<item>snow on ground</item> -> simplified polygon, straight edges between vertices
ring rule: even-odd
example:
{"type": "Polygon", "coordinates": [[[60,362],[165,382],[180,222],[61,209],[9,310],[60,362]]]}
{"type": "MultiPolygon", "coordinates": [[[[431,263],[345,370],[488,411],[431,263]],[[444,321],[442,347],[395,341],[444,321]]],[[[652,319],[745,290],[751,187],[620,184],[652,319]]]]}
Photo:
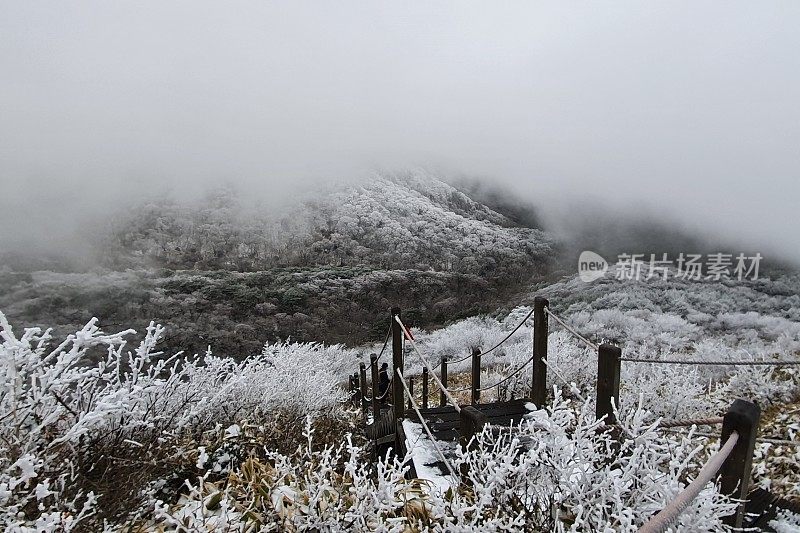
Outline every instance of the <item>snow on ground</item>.
{"type": "MultiPolygon", "coordinates": [[[[421,424],[405,419],[402,424],[405,432],[407,451],[413,463],[418,478],[428,481],[433,489],[444,495],[449,489],[457,484],[442,464],[442,459],[421,424]]],[[[453,443],[437,441],[439,448],[448,460],[452,460],[452,453],[453,443]]]]}

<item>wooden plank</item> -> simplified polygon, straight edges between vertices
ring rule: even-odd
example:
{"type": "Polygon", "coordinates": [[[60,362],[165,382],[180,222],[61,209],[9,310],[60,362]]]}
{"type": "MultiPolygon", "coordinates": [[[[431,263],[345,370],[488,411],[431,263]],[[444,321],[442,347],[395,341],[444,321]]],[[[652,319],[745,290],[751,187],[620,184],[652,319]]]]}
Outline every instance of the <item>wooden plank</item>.
{"type": "Polygon", "coordinates": [[[451,428],[446,430],[432,431],[432,433],[438,441],[447,442],[454,442],[458,440],[460,435],[458,428],[451,428]]]}
{"type": "MultiPolygon", "coordinates": [[[[506,402],[496,402],[483,404],[479,404],[472,406],[489,415],[495,412],[505,413],[510,412],[526,413],[531,411],[526,406],[530,401],[521,399],[519,400],[513,400],[506,402]]],[[[453,407],[448,405],[443,407],[434,407],[420,411],[426,419],[430,416],[452,416],[458,419],[458,414],[453,407]]]]}
{"type": "MultiPolygon", "coordinates": [[[[454,441],[459,437],[460,423],[459,415],[452,406],[443,408],[433,408],[422,412],[425,421],[437,440],[448,441],[454,441]]],[[[524,416],[530,412],[526,407],[528,400],[516,400],[510,402],[486,404],[481,404],[476,407],[487,419],[492,425],[504,425],[517,424],[524,416]]]]}
{"type": "Polygon", "coordinates": [[[395,439],[395,435],[396,434],[392,433],[388,435],[380,438],[375,441],[376,445],[379,446],[381,445],[394,443],[395,439]]]}
{"type": "MultiPolygon", "coordinates": [[[[420,411],[434,438],[441,442],[458,442],[461,436],[460,427],[460,416],[453,406],[434,407],[420,411]]],[[[519,423],[526,414],[531,413],[527,406],[530,401],[523,399],[506,402],[498,402],[486,404],[479,404],[474,406],[486,419],[491,425],[506,426],[519,423]]],[[[408,419],[418,423],[418,417],[414,411],[406,413],[408,419]]],[[[444,465],[442,464],[441,469],[444,473],[444,465]]],[[[432,466],[440,466],[436,464],[432,466]]]]}
{"type": "Polygon", "coordinates": [[[780,498],[773,494],[761,488],[756,488],[748,494],[747,501],[745,508],[745,519],[743,525],[746,528],[764,531],[775,531],[769,527],[769,522],[775,519],[779,510],[787,510],[796,514],[800,514],[800,504],[780,498]]]}

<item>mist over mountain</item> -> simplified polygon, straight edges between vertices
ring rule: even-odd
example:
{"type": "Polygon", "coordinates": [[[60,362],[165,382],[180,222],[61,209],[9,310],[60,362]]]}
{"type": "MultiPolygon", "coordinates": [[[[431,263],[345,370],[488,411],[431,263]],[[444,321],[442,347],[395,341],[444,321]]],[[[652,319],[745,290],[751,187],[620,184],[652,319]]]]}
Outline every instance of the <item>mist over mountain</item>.
{"type": "Polygon", "coordinates": [[[380,338],[387,308],[401,304],[412,325],[429,327],[519,304],[530,288],[575,275],[579,251],[590,248],[614,263],[617,253],[653,254],[687,252],[711,253],[730,249],[701,239],[666,223],[577,209],[568,228],[505,189],[477,181],[451,180],[455,186],[426,170],[372,175],[372,178],[308,190],[291,202],[271,203],[236,186],[217,186],[200,195],[163,194],[131,203],[107,219],[98,219],[82,245],[85,251],[78,259],[33,249],[24,254],[6,252],[0,258],[0,307],[12,320],[35,324],[54,324],[64,333],[99,315],[107,326],[134,324],[139,330],[152,319],[171,327],[169,345],[202,352],[208,344],[240,357],[257,352],[263,341],[289,338],[355,344],[380,338]]]}
{"type": "Polygon", "coordinates": [[[417,171],[395,175],[379,175],[356,184],[322,189],[274,209],[265,208],[249,200],[246,191],[223,187],[212,190],[197,200],[181,202],[169,196],[133,206],[117,219],[102,243],[101,263],[112,268],[152,266],[186,269],[223,269],[247,271],[286,266],[370,266],[384,268],[429,270],[515,277],[542,269],[553,250],[553,239],[533,226],[523,226],[428,173],[417,171]]]}
{"type": "Polygon", "coordinates": [[[56,264],[34,254],[32,260],[17,256],[7,261],[0,277],[0,306],[11,320],[37,324],[57,324],[63,332],[97,315],[105,325],[134,324],[139,330],[152,319],[168,325],[173,334],[166,345],[201,351],[209,344],[227,353],[242,356],[257,352],[265,340],[287,338],[356,344],[382,336],[386,312],[392,305],[403,305],[408,321],[415,326],[432,326],[501,307],[517,292],[549,275],[555,268],[557,244],[549,233],[525,225],[426,172],[417,170],[319,190],[277,208],[269,208],[234,187],[217,187],[196,198],[157,197],[135,203],[99,224],[97,233],[91,236],[94,259],[89,269],[42,268],[56,264]]]}

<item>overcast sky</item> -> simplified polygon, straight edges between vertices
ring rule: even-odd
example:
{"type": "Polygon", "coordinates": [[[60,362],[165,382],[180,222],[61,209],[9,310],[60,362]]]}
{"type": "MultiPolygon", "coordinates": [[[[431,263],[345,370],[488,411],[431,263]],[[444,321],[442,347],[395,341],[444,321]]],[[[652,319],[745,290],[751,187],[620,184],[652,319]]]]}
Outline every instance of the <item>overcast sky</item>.
{"type": "Polygon", "coordinates": [[[133,192],[167,185],[177,188],[228,179],[280,197],[293,182],[360,175],[372,168],[401,168],[420,165],[501,182],[533,199],[564,204],[587,196],[615,211],[637,208],[670,215],[744,241],[752,247],[800,257],[800,2],[467,2],[349,2],[63,1],[0,0],[0,233],[48,226],[51,233],[92,204],[110,204],[133,192]]]}

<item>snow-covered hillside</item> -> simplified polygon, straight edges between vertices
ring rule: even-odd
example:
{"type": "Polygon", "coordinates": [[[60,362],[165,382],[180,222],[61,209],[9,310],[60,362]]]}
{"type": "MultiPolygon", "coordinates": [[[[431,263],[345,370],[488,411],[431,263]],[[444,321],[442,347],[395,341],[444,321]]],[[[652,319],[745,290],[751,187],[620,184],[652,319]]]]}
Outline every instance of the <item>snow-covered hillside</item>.
{"type": "Polygon", "coordinates": [[[263,209],[248,199],[247,192],[222,188],[211,192],[199,200],[177,201],[168,197],[133,207],[117,221],[105,242],[104,255],[107,265],[154,265],[178,268],[257,270],[278,266],[371,266],[395,269],[427,269],[496,276],[510,275],[518,276],[545,268],[548,255],[553,251],[553,239],[537,229],[518,227],[508,218],[473,200],[467,195],[426,172],[416,171],[405,174],[374,176],[369,180],[316,191],[286,202],[276,209],[263,209]]]}
{"type": "Polygon", "coordinates": [[[495,309],[532,279],[549,272],[554,254],[554,240],[540,230],[522,227],[432,175],[420,171],[343,184],[282,202],[280,208],[267,208],[244,191],[221,188],[198,199],[160,197],[123,208],[113,220],[102,220],[95,236],[100,261],[85,271],[66,271],[16,268],[0,254],[0,308],[16,322],[55,328],[54,335],[63,336],[85,324],[93,316],[101,316],[108,331],[128,326],[141,330],[153,319],[167,326],[171,332],[165,343],[169,348],[202,351],[208,343],[232,355],[245,356],[256,351],[265,340],[291,339],[359,344],[379,335],[386,307],[401,304],[417,324],[428,326],[495,309]]]}

